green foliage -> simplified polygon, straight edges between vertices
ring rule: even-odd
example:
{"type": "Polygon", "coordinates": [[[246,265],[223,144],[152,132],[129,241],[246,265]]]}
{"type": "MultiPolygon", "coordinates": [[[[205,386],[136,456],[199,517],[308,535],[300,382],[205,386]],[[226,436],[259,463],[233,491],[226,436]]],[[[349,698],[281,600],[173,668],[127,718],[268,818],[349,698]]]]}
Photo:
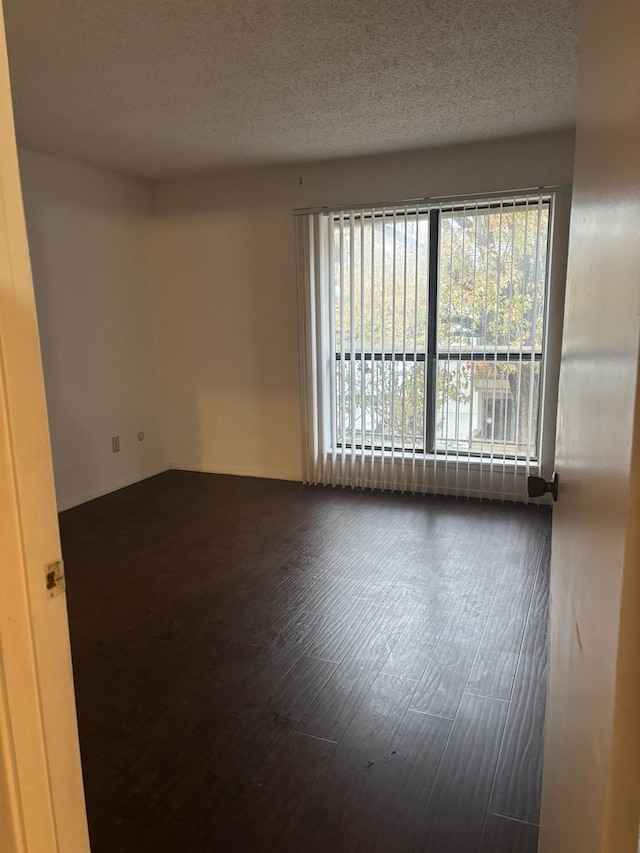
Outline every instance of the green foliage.
{"type": "Polygon", "coordinates": [[[338,404],[337,421],[338,441],[342,444],[366,445],[423,448],[425,428],[425,362],[377,361],[345,361],[337,363],[338,401],[344,398],[346,402],[344,409],[338,404]]]}
{"type": "Polygon", "coordinates": [[[505,212],[495,211],[474,215],[451,214],[441,216],[438,330],[440,349],[486,349],[493,350],[541,348],[544,316],[544,295],[548,209],[512,208],[505,212]]]}

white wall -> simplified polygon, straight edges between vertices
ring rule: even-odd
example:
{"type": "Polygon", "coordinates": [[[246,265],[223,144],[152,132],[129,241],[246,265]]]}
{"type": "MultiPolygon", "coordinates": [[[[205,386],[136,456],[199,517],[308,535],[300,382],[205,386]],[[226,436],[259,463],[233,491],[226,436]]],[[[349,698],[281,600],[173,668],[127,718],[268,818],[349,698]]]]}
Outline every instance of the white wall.
{"type": "Polygon", "coordinates": [[[398,200],[418,197],[473,193],[571,183],[573,160],[573,133],[558,133],[534,137],[324,163],[230,173],[205,179],[174,180],[155,185],[154,274],[161,302],[161,321],[168,423],[168,452],[172,467],[293,479],[301,478],[296,285],[292,208],[398,200]]]}
{"type": "Polygon", "coordinates": [[[30,152],[20,152],[20,166],[39,325],[54,464],[58,509],[65,509],[167,468],[154,323],[153,295],[149,273],[150,205],[151,186],[144,181],[30,152]],[[121,453],[111,453],[112,435],[120,435],[121,453]],[[146,434],[143,443],[136,439],[140,429],[146,434]]]}

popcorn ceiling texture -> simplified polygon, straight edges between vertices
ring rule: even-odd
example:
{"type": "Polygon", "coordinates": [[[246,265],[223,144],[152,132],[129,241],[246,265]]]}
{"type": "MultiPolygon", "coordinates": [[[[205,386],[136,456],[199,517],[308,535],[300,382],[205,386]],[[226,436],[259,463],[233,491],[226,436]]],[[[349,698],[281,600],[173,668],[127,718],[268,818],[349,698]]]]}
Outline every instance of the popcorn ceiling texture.
{"type": "Polygon", "coordinates": [[[573,125],[578,9],[578,0],[257,0],[4,0],[18,139],[23,147],[144,177],[157,178],[203,173],[223,169],[358,155],[509,136],[567,127],[573,125]]]}

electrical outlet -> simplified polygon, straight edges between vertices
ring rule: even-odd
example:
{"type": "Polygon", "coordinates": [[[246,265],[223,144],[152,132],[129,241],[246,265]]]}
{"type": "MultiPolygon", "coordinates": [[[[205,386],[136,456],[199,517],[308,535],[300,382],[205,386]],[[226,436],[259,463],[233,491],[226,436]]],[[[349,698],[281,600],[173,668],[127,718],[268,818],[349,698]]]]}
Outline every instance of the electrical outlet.
{"type": "Polygon", "coordinates": [[[115,453],[120,452],[120,437],[118,436],[113,436],[111,440],[112,446],[112,452],[115,453]]]}

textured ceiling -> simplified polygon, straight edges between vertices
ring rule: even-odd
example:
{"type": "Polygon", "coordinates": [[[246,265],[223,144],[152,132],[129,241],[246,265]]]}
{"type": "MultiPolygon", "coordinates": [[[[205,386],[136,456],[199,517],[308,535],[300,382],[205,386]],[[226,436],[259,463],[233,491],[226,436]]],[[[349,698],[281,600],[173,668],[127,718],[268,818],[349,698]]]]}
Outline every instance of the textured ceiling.
{"type": "Polygon", "coordinates": [[[375,153],[549,130],[573,125],[578,0],[267,0],[4,0],[19,144],[25,147],[146,177],[176,176],[237,167],[375,153]]]}

